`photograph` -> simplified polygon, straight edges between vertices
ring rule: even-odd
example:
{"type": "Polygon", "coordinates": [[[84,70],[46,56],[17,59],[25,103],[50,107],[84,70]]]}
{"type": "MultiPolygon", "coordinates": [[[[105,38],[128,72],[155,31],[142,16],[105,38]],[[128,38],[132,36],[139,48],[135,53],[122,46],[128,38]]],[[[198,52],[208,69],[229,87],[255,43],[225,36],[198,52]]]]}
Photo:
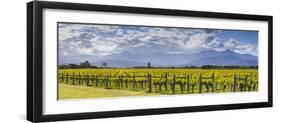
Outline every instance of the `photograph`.
{"type": "Polygon", "coordinates": [[[202,28],[176,27],[161,26],[139,25],[104,24],[96,23],[63,22],[57,22],[57,46],[58,50],[57,67],[58,100],[72,99],[111,98],[115,97],[158,96],[188,95],[195,94],[204,96],[204,94],[237,93],[245,92],[249,93],[259,91],[258,66],[258,60],[259,56],[258,49],[258,37],[259,32],[254,30],[236,30],[224,29],[202,28]]]}
{"type": "MultiPolygon", "coordinates": [[[[138,116],[168,114],[228,110],[259,108],[273,107],[273,88],[278,86],[273,86],[273,65],[273,36],[273,15],[263,11],[252,13],[243,12],[238,9],[231,9],[227,11],[207,11],[212,9],[202,8],[198,9],[173,7],[147,6],[142,7],[113,4],[106,4],[90,2],[29,1],[26,6],[26,63],[26,113],[26,120],[33,122],[46,122],[105,118],[138,116]]],[[[236,117],[241,114],[240,110],[236,117]]]]}

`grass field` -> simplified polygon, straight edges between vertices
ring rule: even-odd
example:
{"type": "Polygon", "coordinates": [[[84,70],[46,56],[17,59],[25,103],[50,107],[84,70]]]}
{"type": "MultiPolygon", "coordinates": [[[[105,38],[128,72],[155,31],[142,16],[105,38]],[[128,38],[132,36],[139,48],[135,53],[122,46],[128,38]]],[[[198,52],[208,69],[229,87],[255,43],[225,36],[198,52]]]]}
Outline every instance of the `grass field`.
{"type": "Polygon", "coordinates": [[[147,93],[143,91],[134,91],[128,90],[110,89],[98,88],[85,86],[83,85],[75,85],[59,84],[59,99],[75,99],[92,98],[111,97],[115,97],[134,96],[144,96],[157,95],[157,93],[147,93]]]}
{"type": "Polygon", "coordinates": [[[146,96],[164,94],[183,94],[206,93],[236,92],[247,91],[258,91],[258,69],[225,69],[227,70],[217,69],[214,70],[210,69],[59,69],[59,93],[58,95],[59,99],[73,99],[111,97],[134,96],[146,96]]]}

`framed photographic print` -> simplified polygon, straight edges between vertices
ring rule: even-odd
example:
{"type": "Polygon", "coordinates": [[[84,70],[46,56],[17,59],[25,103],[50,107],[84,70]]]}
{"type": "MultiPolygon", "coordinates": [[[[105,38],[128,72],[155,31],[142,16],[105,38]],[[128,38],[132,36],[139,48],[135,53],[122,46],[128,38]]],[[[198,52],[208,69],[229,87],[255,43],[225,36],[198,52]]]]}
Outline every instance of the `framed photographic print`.
{"type": "Polygon", "coordinates": [[[102,5],[75,3],[36,1],[27,3],[27,120],[35,122],[84,119],[129,116],[192,112],[263,107],[272,107],[272,16],[223,13],[178,10],[102,5]]]}

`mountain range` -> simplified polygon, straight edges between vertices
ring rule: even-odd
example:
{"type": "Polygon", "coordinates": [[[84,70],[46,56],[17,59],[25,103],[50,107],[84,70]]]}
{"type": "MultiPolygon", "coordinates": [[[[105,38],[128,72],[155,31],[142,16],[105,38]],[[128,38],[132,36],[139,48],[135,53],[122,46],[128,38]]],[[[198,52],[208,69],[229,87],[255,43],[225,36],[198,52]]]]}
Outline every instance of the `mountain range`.
{"type": "Polygon", "coordinates": [[[259,57],[248,54],[240,54],[230,50],[221,51],[221,52],[213,50],[206,50],[198,53],[188,54],[168,54],[156,52],[157,53],[141,54],[135,54],[127,52],[125,52],[117,54],[112,54],[104,57],[103,60],[96,61],[92,62],[90,61],[91,63],[96,65],[100,67],[103,62],[107,63],[109,67],[123,67],[121,68],[127,67],[142,66],[146,66],[148,62],[150,62],[152,66],[159,67],[175,66],[176,67],[185,66],[189,66],[194,65],[192,66],[213,65],[223,65],[228,66],[232,65],[247,66],[254,66],[258,65],[258,58],[259,57]]]}
{"type": "Polygon", "coordinates": [[[100,58],[90,56],[68,57],[59,57],[59,64],[69,64],[71,63],[78,64],[87,60],[93,65],[102,66],[101,64],[105,62],[110,67],[123,67],[121,68],[127,67],[142,66],[146,66],[149,61],[152,66],[159,67],[167,67],[172,66],[176,67],[185,66],[191,66],[214,65],[229,65],[250,66],[254,66],[258,65],[258,57],[253,55],[247,54],[243,54],[237,53],[231,50],[220,51],[210,50],[206,50],[198,53],[186,54],[167,54],[158,52],[146,54],[136,54],[128,52],[117,53],[113,54],[100,58]]]}

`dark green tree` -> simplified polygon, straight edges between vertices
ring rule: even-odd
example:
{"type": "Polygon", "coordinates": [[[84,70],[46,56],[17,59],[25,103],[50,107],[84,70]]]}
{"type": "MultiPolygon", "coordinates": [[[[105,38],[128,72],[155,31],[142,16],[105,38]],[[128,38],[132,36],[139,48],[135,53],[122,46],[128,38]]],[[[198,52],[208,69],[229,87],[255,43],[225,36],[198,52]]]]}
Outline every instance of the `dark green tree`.
{"type": "Polygon", "coordinates": [[[79,65],[73,64],[69,64],[68,63],[67,68],[71,69],[75,69],[79,68],[79,65]]]}
{"type": "Polygon", "coordinates": [[[87,61],[80,63],[80,68],[91,68],[91,64],[87,61]]]}
{"type": "Polygon", "coordinates": [[[151,67],[151,63],[149,62],[148,61],[147,67],[150,68],[151,67]]]}
{"type": "Polygon", "coordinates": [[[107,67],[107,63],[105,62],[103,62],[102,65],[103,67],[107,67]]]}

